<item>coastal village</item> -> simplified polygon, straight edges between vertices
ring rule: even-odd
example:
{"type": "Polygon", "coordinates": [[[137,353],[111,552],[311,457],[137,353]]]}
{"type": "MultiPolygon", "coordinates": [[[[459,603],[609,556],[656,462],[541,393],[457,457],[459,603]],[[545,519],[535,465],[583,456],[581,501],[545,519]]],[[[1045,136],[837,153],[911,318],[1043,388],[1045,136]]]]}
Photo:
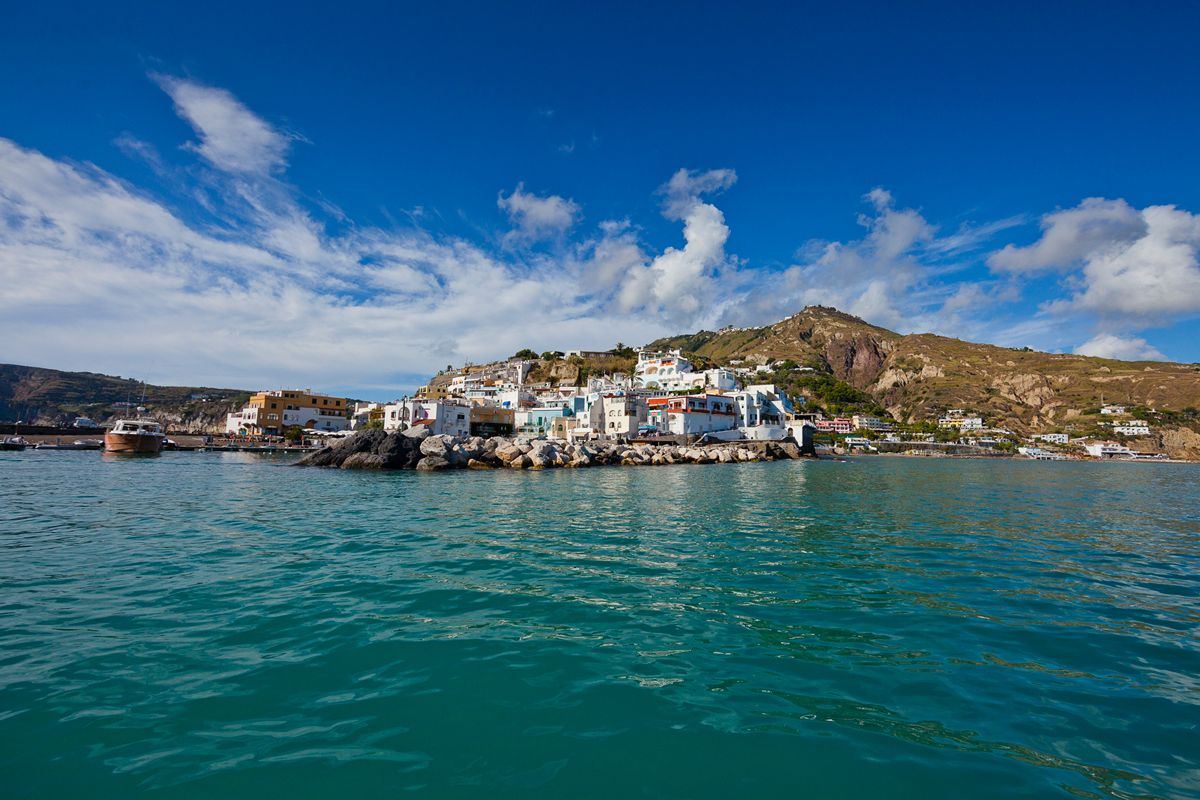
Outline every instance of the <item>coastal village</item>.
{"type": "Polygon", "coordinates": [[[367,429],[455,439],[503,437],[526,440],[547,440],[570,446],[596,443],[693,444],[794,441],[803,448],[834,453],[886,453],[931,456],[1011,456],[1039,460],[1097,459],[1164,460],[1166,454],[1130,448],[1128,441],[1151,434],[1151,424],[1123,405],[1105,405],[1099,408],[1101,437],[1056,430],[1020,434],[1007,428],[990,426],[986,418],[967,409],[947,409],[940,417],[917,424],[903,424],[881,413],[830,414],[806,395],[790,395],[774,381],[782,372],[813,372],[809,367],[767,362],[750,365],[736,360],[722,367],[699,368],[680,350],[640,349],[630,351],[636,358],[631,373],[588,374],[584,380],[539,380],[538,370],[547,360],[568,363],[604,362],[614,351],[569,351],[538,355],[526,350],[505,361],[445,370],[410,396],[386,403],[353,402],[347,398],[289,389],[261,391],[226,419],[225,431],[228,437],[263,438],[302,435],[306,441],[332,443],[367,429]]]}

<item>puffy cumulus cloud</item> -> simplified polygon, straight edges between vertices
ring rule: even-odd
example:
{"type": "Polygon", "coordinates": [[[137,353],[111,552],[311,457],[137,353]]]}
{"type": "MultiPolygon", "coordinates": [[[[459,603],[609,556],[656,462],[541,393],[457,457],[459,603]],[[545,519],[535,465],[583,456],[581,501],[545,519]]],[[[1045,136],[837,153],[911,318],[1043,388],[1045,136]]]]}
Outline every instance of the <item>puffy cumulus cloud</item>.
{"type": "MultiPolygon", "coordinates": [[[[336,235],[298,201],[296,192],[279,179],[288,139],[224,92],[181,80],[159,78],[202,138],[193,149],[214,169],[167,204],[91,165],[59,161],[0,138],[0,279],[7,288],[0,298],[0,335],[9,358],[32,363],[141,375],[151,380],[252,386],[309,383],[319,373],[329,384],[366,386],[390,379],[398,391],[453,360],[503,357],[524,346],[608,347],[617,338],[645,341],[672,331],[662,319],[639,313],[644,303],[623,308],[615,298],[625,275],[653,264],[628,222],[605,222],[596,237],[553,255],[527,253],[518,259],[457,237],[431,235],[415,228],[387,229],[340,224],[336,235]],[[175,212],[196,200],[196,223],[175,212]]],[[[574,201],[532,195],[520,187],[502,201],[527,232],[569,229],[579,211],[574,201]]],[[[696,221],[684,239],[699,239],[696,221]]],[[[337,209],[322,209],[345,223],[337,209]]]]}
{"type": "Polygon", "coordinates": [[[1122,200],[1108,200],[1100,198],[1087,198],[1078,207],[1046,214],[1041,220],[1042,236],[1034,244],[1023,247],[1008,245],[988,258],[987,263],[993,270],[1017,273],[1032,273],[1048,271],[1068,271],[1078,266],[1080,262],[1135,242],[1146,234],[1147,224],[1141,213],[1122,200]]]}
{"type": "Polygon", "coordinates": [[[226,90],[208,86],[186,79],[165,75],[153,75],[154,80],[173,100],[178,114],[191,125],[200,138],[200,142],[189,146],[216,168],[233,173],[262,174],[283,168],[290,141],[296,137],[281,132],[252,112],[226,90]]]}
{"type": "Polygon", "coordinates": [[[898,208],[890,192],[878,187],[862,197],[872,210],[859,215],[858,222],[866,231],[861,238],[843,242],[810,241],[797,251],[798,262],[767,280],[753,273],[745,275],[761,285],[748,287],[743,301],[727,310],[726,321],[736,324],[764,324],[810,304],[831,305],[880,325],[907,332],[919,329],[956,332],[971,302],[983,297],[988,287],[962,288],[969,285],[946,280],[963,267],[955,258],[977,249],[987,238],[1013,222],[976,229],[967,227],[945,236],[916,209],[898,208]]]}
{"type": "Polygon", "coordinates": [[[1026,247],[1008,246],[990,256],[987,263],[996,272],[1009,273],[1064,272],[1061,287],[1065,295],[1043,302],[1040,313],[1063,324],[1084,322],[1101,331],[1101,335],[1082,346],[1120,358],[1119,352],[1160,359],[1162,355],[1129,333],[1154,325],[1162,325],[1200,312],[1200,216],[1168,205],[1133,208],[1126,201],[1089,198],[1076,207],[1043,216],[1041,239],[1026,247]]]}
{"type": "Polygon", "coordinates": [[[498,194],[497,204],[508,216],[513,228],[506,236],[508,242],[532,242],[549,238],[560,237],[573,227],[579,218],[580,206],[572,200],[555,195],[541,196],[525,191],[523,183],[519,183],[511,194],[498,194]]]}
{"type": "Polygon", "coordinates": [[[1090,340],[1078,346],[1075,350],[1076,354],[1123,360],[1167,360],[1164,355],[1148,343],[1145,339],[1136,337],[1123,337],[1113,334],[1101,333],[1090,340]]]}
{"type": "Polygon", "coordinates": [[[1083,310],[1118,321],[1126,317],[1131,324],[1159,323],[1172,317],[1200,312],[1200,216],[1169,206],[1150,206],[1139,213],[1145,227],[1144,233],[1135,239],[1097,248],[1087,255],[1082,271],[1082,288],[1068,300],[1056,302],[1052,307],[1057,310],[1083,310]]]}
{"type": "MultiPolygon", "coordinates": [[[[735,282],[731,279],[736,270],[724,250],[730,231],[719,208],[704,200],[705,196],[728,188],[737,180],[734,170],[720,169],[698,172],[680,169],[658,191],[664,196],[663,213],[666,218],[683,222],[684,247],[668,247],[654,259],[636,258],[632,250],[626,250],[626,269],[617,275],[619,282],[617,305],[624,312],[648,313],[675,324],[682,324],[689,321],[704,324],[715,321],[724,303],[731,301],[735,282]]],[[[611,237],[601,245],[612,249],[611,237]]]]}

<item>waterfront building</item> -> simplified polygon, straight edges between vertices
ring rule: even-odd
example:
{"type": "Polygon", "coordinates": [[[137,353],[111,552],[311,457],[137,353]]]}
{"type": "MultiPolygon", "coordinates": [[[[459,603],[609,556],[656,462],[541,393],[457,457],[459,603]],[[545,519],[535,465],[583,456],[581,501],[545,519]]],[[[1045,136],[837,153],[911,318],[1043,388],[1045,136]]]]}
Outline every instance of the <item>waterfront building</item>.
{"type": "Polygon", "coordinates": [[[473,404],[470,410],[469,425],[471,435],[484,437],[499,436],[511,436],[515,431],[515,410],[508,408],[483,404],[473,404]]]}
{"type": "Polygon", "coordinates": [[[641,426],[648,424],[649,407],[646,399],[634,393],[616,392],[598,394],[591,401],[587,410],[587,421],[591,438],[606,440],[625,439],[636,436],[641,426]]]}
{"type": "Polygon", "coordinates": [[[454,398],[431,399],[415,398],[401,401],[395,410],[397,418],[393,421],[389,415],[385,419],[385,430],[389,424],[395,424],[398,431],[419,426],[427,426],[432,435],[468,436],[470,432],[472,406],[470,402],[454,398]]]}
{"type": "Polygon", "coordinates": [[[733,397],[717,394],[699,394],[695,395],[672,396],[647,399],[647,424],[654,427],[659,433],[677,435],[695,435],[737,428],[737,409],[733,397]]]}
{"type": "Polygon", "coordinates": [[[228,414],[226,420],[226,433],[240,435],[279,435],[293,427],[322,431],[341,431],[349,429],[347,399],[304,391],[282,389],[255,393],[242,410],[228,414]]]}
{"type": "Polygon", "coordinates": [[[1092,457],[1105,459],[1124,458],[1131,458],[1135,455],[1129,448],[1124,445],[1114,442],[1098,442],[1085,444],[1084,449],[1092,457]]]}
{"type": "Polygon", "coordinates": [[[784,392],[772,384],[749,385],[743,390],[729,392],[728,396],[734,399],[738,416],[737,427],[750,427],[764,425],[783,426],[793,415],[794,408],[790,400],[784,392]]]}
{"type": "Polygon", "coordinates": [[[563,405],[549,407],[541,406],[523,410],[517,410],[514,415],[514,423],[518,434],[533,436],[546,436],[552,432],[555,419],[574,415],[571,411],[563,405]]]}

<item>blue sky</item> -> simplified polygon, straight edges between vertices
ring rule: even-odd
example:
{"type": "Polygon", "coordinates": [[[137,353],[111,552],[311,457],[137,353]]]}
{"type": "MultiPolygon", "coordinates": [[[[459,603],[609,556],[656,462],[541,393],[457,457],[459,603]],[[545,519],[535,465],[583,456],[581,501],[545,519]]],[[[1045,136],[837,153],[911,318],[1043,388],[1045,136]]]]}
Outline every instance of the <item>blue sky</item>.
{"type": "Polygon", "coordinates": [[[481,4],[337,8],[296,3],[252,9],[217,3],[193,13],[171,6],[31,4],[7,9],[0,36],[0,280],[0,360],[181,382],[257,387],[288,383],[385,398],[410,389],[436,368],[533,348],[604,347],[702,327],[767,323],[820,301],[888,327],[1056,351],[1200,362],[1200,177],[1195,4],[863,4],[845,9],[816,6],[481,4]]]}

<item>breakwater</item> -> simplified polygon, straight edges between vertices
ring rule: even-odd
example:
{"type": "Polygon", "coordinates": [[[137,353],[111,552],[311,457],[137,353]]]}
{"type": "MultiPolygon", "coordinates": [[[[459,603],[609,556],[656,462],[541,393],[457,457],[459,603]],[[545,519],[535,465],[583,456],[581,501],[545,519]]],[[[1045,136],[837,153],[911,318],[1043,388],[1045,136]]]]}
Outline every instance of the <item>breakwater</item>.
{"type": "Polygon", "coordinates": [[[480,437],[422,436],[415,432],[387,432],[371,429],[310,454],[298,462],[299,466],[339,467],[345,469],[413,469],[423,471],[437,471],[449,469],[542,469],[558,467],[575,468],[610,465],[635,466],[756,462],[815,457],[815,452],[803,448],[792,439],[780,441],[753,441],[698,445],[600,442],[575,444],[504,437],[480,437]]]}

